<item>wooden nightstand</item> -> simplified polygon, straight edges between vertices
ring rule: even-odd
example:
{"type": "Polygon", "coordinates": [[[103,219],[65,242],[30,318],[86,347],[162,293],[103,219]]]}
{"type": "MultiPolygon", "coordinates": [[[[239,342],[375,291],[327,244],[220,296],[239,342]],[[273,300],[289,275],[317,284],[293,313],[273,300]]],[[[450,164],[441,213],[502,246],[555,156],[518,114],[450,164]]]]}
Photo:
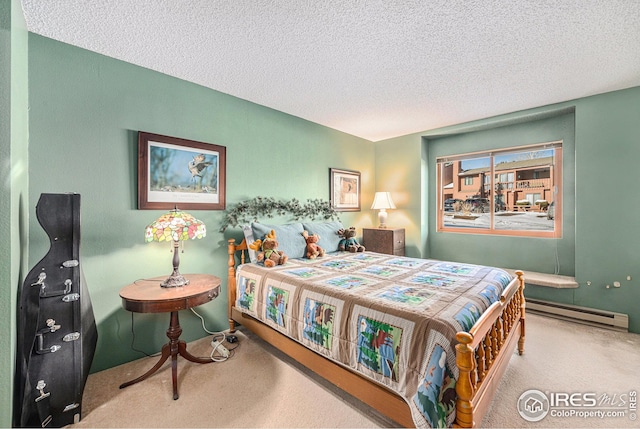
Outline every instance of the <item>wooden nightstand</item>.
{"type": "Polygon", "coordinates": [[[363,244],[367,251],[403,256],[405,255],[405,228],[363,228],[363,244]]]}
{"type": "Polygon", "coordinates": [[[221,280],[216,276],[205,274],[186,274],[185,276],[190,282],[187,286],[181,287],[164,288],[159,285],[167,277],[165,276],[138,281],[123,288],[120,292],[124,309],[132,312],[147,313],[157,313],[170,312],[170,325],[166,332],[169,342],[162,347],[160,358],[156,364],[144,374],[120,385],[120,389],[137,383],[146,379],[158,370],[168,358],[171,358],[173,391],[173,400],[179,399],[177,383],[177,360],[178,354],[190,362],[203,364],[212,363],[212,359],[195,357],[186,350],[187,346],[185,341],[179,339],[182,329],[179,324],[178,311],[192,308],[208,302],[219,296],[221,280]]]}

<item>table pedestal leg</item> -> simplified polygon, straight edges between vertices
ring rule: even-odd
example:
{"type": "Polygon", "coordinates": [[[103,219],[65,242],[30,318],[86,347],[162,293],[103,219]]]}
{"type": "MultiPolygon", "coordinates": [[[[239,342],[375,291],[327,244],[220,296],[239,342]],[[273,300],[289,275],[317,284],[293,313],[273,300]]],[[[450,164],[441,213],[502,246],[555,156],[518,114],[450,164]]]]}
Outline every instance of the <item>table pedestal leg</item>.
{"type": "Polygon", "coordinates": [[[177,358],[179,354],[191,362],[204,364],[213,362],[211,359],[199,358],[192,355],[186,350],[186,342],[178,339],[183,331],[179,324],[178,312],[174,310],[171,314],[170,325],[166,332],[169,342],[162,347],[160,359],[151,369],[139,377],[124,383],[120,385],[120,389],[130,386],[146,379],[159,369],[170,356],[171,358],[173,393],[173,397],[176,401],[179,397],[177,386],[177,358]]]}

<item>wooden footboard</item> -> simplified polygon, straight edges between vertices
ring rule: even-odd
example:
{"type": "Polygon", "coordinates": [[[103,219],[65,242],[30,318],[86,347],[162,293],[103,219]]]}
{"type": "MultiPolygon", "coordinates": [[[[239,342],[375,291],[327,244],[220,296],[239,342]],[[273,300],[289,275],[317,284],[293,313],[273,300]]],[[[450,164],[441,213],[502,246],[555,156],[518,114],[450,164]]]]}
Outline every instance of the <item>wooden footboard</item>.
{"type": "Polygon", "coordinates": [[[490,405],[494,394],[516,345],[521,356],[524,352],[525,330],[525,308],[523,271],[516,271],[517,276],[502,293],[500,300],[492,304],[468,332],[457,332],[456,337],[459,343],[456,347],[456,362],[460,372],[456,385],[457,400],[456,407],[456,427],[475,427],[481,423],[482,419],[490,405]]]}
{"type": "MultiPolygon", "coordinates": [[[[507,287],[498,301],[491,305],[468,332],[457,332],[456,361],[459,371],[459,376],[456,386],[457,398],[455,427],[475,427],[481,424],[482,419],[490,405],[500,380],[517,344],[520,355],[524,352],[525,331],[524,326],[525,315],[524,280],[522,271],[516,271],[517,277],[507,287]]],[[[228,304],[230,331],[234,332],[237,322],[323,378],[382,413],[402,426],[409,427],[414,426],[410,408],[402,398],[391,391],[316,353],[260,322],[234,308],[236,297],[236,262],[244,263],[248,257],[246,241],[236,245],[234,239],[228,239],[228,304]]]]}

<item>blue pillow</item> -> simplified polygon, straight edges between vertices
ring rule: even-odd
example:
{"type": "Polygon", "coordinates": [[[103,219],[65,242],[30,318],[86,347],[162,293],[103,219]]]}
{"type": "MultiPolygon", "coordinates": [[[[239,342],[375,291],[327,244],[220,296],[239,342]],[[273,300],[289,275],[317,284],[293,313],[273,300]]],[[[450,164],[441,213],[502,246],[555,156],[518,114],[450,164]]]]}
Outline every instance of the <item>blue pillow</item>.
{"type": "Polygon", "coordinates": [[[340,221],[327,221],[329,222],[305,223],[302,224],[304,229],[311,235],[316,234],[320,236],[320,238],[317,244],[328,252],[334,252],[338,250],[338,246],[341,238],[337,233],[337,231],[345,228],[340,221]]]}
{"type": "Polygon", "coordinates": [[[304,257],[306,248],[306,242],[302,234],[304,230],[302,223],[294,223],[282,225],[269,225],[256,223],[252,223],[251,227],[254,239],[263,239],[271,230],[275,231],[279,245],[278,249],[284,251],[286,255],[292,258],[300,258],[304,257]]]}

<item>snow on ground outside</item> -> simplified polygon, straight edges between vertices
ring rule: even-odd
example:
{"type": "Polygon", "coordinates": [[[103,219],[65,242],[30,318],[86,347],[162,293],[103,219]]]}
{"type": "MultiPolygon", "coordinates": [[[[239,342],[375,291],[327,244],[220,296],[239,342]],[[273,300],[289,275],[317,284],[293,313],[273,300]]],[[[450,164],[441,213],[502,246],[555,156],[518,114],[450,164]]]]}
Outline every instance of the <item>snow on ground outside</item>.
{"type": "MultiPolygon", "coordinates": [[[[494,214],[495,222],[495,229],[508,230],[527,230],[550,231],[554,230],[554,219],[547,219],[547,212],[513,212],[503,211],[494,214]]],[[[474,219],[469,219],[455,218],[454,215],[463,215],[461,213],[446,212],[444,220],[444,227],[451,227],[490,228],[490,213],[472,213],[471,216],[478,216],[474,219]]]]}

